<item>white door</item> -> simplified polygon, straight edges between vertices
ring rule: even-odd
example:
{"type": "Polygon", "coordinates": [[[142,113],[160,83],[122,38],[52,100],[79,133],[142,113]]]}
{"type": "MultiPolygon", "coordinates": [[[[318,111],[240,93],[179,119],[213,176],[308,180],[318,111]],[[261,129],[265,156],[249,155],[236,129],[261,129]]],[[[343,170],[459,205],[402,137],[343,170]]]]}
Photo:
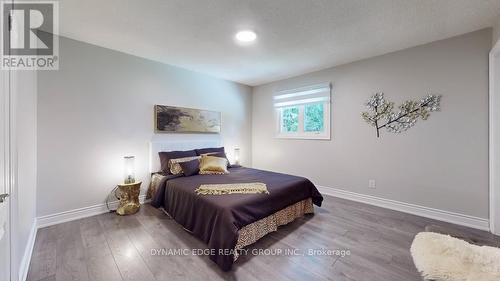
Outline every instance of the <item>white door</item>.
{"type": "MultiPolygon", "coordinates": [[[[11,263],[10,258],[11,254],[10,237],[10,202],[8,197],[6,197],[10,192],[11,181],[10,174],[10,100],[10,70],[0,70],[0,281],[7,281],[11,280],[11,263]]],[[[5,3],[0,2],[1,6],[5,3]]]]}
{"type": "Polygon", "coordinates": [[[0,70],[1,77],[0,78],[0,128],[0,281],[6,281],[10,280],[10,232],[9,230],[10,214],[9,197],[4,197],[9,194],[10,190],[9,165],[9,122],[9,99],[10,93],[9,80],[9,71],[4,70],[0,70]]]}

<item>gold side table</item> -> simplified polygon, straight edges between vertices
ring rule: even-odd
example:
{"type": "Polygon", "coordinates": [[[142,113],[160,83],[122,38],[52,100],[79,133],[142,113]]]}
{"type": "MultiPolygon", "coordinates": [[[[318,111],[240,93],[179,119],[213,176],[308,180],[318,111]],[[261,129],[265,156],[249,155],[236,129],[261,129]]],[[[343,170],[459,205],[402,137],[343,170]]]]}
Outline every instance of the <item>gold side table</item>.
{"type": "Polygon", "coordinates": [[[119,206],[116,212],[119,215],[128,215],[136,213],[139,210],[140,206],[139,200],[140,188],[142,182],[135,182],[137,183],[125,184],[119,184],[116,196],[119,200],[119,206]]]}

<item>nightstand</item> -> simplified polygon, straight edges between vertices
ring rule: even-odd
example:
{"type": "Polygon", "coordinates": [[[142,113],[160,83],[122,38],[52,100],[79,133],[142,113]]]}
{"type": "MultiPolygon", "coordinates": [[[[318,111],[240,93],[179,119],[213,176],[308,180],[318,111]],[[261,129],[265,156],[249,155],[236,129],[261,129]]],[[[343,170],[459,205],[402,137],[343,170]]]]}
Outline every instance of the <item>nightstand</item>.
{"type": "Polygon", "coordinates": [[[140,206],[139,200],[140,188],[142,182],[137,182],[129,184],[118,184],[117,196],[120,200],[118,209],[115,211],[119,215],[128,215],[136,213],[139,210],[140,206]]]}

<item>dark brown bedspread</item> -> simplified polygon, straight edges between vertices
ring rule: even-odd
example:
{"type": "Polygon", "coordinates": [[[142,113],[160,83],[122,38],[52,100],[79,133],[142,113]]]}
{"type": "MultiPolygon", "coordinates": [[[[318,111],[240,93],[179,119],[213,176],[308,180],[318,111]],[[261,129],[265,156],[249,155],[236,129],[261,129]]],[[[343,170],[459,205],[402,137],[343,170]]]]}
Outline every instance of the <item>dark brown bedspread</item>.
{"type": "Polygon", "coordinates": [[[306,178],[284,174],[241,167],[230,169],[230,174],[224,175],[199,175],[188,177],[168,177],[158,191],[152,201],[152,205],[156,207],[162,207],[181,225],[207,244],[216,254],[209,256],[222,270],[226,271],[230,270],[233,262],[233,250],[237,242],[239,229],[246,225],[268,216],[290,205],[311,197],[314,204],[320,206],[323,198],[314,185],[306,178]],[[264,182],[267,186],[269,194],[239,194],[217,195],[196,195],[194,190],[202,184],[237,183],[248,183],[251,182],[264,182]]]}

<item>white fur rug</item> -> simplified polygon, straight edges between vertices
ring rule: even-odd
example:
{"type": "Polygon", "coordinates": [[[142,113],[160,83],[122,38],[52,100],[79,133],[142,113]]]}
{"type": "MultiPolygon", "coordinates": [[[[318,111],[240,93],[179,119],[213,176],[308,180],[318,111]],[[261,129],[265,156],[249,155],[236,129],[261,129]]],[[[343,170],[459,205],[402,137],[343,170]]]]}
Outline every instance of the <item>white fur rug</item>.
{"type": "Polygon", "coordinates": [[[415,265],[419,271],[426,280],[447,281],[500,281],[500,249],[487,246],[479,246],[470,244],[462,240],[446,235],[429,232],[421,232],[415,236],[414,240],[411,247],[411,252],[415,265]]]}

